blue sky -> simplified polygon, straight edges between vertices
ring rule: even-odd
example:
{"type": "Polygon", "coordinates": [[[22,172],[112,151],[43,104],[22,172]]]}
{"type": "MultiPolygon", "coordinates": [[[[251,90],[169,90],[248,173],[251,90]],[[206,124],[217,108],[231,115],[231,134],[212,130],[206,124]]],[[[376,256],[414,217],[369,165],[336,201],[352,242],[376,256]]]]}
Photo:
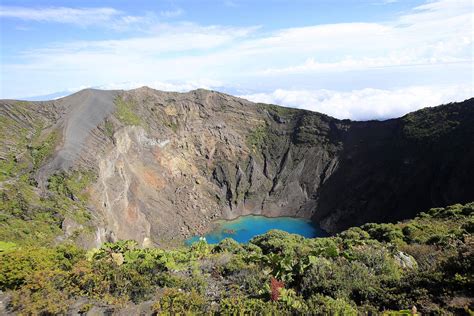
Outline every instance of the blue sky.
{"type": "Polygon", "coordinates": [[[12,1],[2,0],[0,7],[1,63],[0,98],[44,98],[62,96],[86,87],[109,89],[130,89],[145,85],[162,90],[186,91],[202,87],[226,92],[253,100],[315,110],[340,118],[363,119],[380,119],[399,116],[416,109],[452,101],[459,101],[473,96],[473,6],[471,0],[409,1],[395,0],[297,1],[270,0],[266,1],[235,0],[89,1],[12,1]]]}

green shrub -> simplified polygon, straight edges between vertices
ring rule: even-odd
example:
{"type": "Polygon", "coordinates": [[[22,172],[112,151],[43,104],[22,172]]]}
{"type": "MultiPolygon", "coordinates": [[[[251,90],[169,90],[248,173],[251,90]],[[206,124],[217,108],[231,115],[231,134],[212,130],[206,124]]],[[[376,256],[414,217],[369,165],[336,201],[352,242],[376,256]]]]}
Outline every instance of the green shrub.
{"type": "Polygon", "coordinates": [[[462,224],[461,229],[465,231],[468,234],[474,234],[474,218],[471,218],[466,221],[466,222],[462,224]]]}
{"type": "Polygon", "coordinates": [[[68,294],[70,291],[67,279],[67,273],[59,270],[43,270],[37,271],[28,276],[26,284],[17,291],[13,292],[11,303],[12,309],[14,312],[27,315],[48,315],[65,314],[69,306],[70,298],[68,294]]]}
{"type": "Polygon", "coordinates": [[[252,298],[248,298],[240,296],[233,296],[231,297],[222,299],[220,303],[220,308],[219,310],[221,315],[277,315],[286,312],[288,313],[289,311],[279,307],[277,303],[267,302],[260,299],[252,298]]]}
{"type": "Polygon", "coordinates": [[[352,227],[338,235],[342,240],[345,246],[349,247],[353,245],[360,245],[365,243],[365,240],[370,239],[370,237],[369,233],[359,227],[352,227]]]}
{"type": "Polygon", "coordinates": [[[108,120],[107,119],[104,123],[104,131],[107,136],[111,138],[114,134],[114,127],[112,123],[108,120]]]}
{"type": "Polygon", "coordinates": [[[268,136],[266,135],[269,133],[269,129],[267,125],[265,124],[260,126],[259,126],[251,131],[247,137],[247,143],[248,147],[254,151],[261,149],[261,147],[265,142],[268,136]]]}
{"type": "Polygon", "coordinates": [[[335,299],[331,297],[318,294],[311,296],[306,302],[311,315],[330,315],[339,316],[354,315],[358,315],[358,310],[344,299],[335,299]]]}
{"type": "Polygon", "coordinates": [[[141,119],[135,112],[135,105],[134,103],[125,101],[122,97],[118,97],[115,101],[116,109],[117,107],[116,114],[117,117],[123,124],[128,125],[142,125],[142,123],[141,119]]]}
{"type": "Polygon", "coordinates": [[[235,272],[227,276],[227,277],[232,283],[236,285],[245,293],[250,296],[256,296],[261,291],[264,284],[268,284],[270,279],[268,274],[261,270],[260,267],[253,265],[255,266],[247,266],[239,270],[233,271],[235,272]]]}
{"type": "Polygon", "coordinates": [[[140,273],[132,267],[125,265],[117,265],[115,262],[102,260],[90,262],[84,261],[78,263],[74,268],[71,273],[70,279],[76,290],[83,295],[102,300],[110,304],[124,304],[129,301],[137,303],[150,298],[155,290],[157,279],[151,275],[140,273]]]}
{"type": "Polygon", "coordinates": [[[4,252],[8,250],[14,249],[17,245],[16,244],[12,242],[8,242],[0,241],[0,253],[4,252]]]}
{"type": "Polygon", "coordinates": [[[351,299],[359,303],[372,299],[377,291],[381,291],[380,285],[380,281],[369,269],[369,268],[360,262],[351,262],[343,258],[338,258],[335,262],[324,258],[318,258],[307,271],[301,282],[301,290],[305,297],[309,297],[315,294],[321,294],[337,298],[351,299]]]}
{"type": "Polygon", "coordinates": [[[400,272],[399,268],[392,255],[386,248],[382,247],[364,246],[353,249],[354,259],[363,264],[367,267],[371,274],[385,280],[400,279],[400,272]]]}
{"type": "Polygon", "coordinates": [[[92,172],[85,172],[75,171],[68,174],[64,172],[60,172],[53,175],[48,179],[48,188],[49,190],[58,194],[72,199],[76,199],[87,200],[88,196],[84,192],[90,185],[94,181],[96,177],[92,172]]]}
{"type": "Polygon", "coordinates": [[[190,254],[195,257],[198,258],[203,258],[207,256],[212,252],[213,246],[209,245],[206,240],[203,236],[200,240],[192,244],[190,248],[190,254]]]}
{"type": "Polygon", "coordinates": [[[226,238],[220,242],[214,249],[215,252],[229,252],[234,254],[243,253],[244,249],[240,243],[231,238],[226,238]]]}
{"type": "Polygon", "coordinates": [[[318,238],[310,240],[309,246],[311,247],[310,254],[314,256],[321,256],[329,258],[334,258],[338,256],[339,256],[339,249],[338,245],[335,240],[328,238],[318,238]]]}
{"type": "Polygon", "coordinates": [[[53,131],[42,141],[39,144],[30,146],[29,148],[30,154],[32,158],[33,163],[33,167],[35,170],[39,168],[45,160],[51,156],[59,140],[59,135],[57,131],[53,131]]]}
{"type": "Polygon", "coordinates": [[[163,296],[153,306],[153,311],[161,315],[179,315],[198,314],[202,314],[206,312],[206,302],[205,298],[195,291],[185,292],[178,289],[171,288],[169,289],[165,289],[163,296]]]}
{"type": "Polygon", "coordinates": [[[367,231],[371,238],[378,240],[379,242],[396,243],[403,243],[403,239],[404,237],[403,233],[399,227],[393,224],[378,224],[370,223],[362,226],[361,228],[366,231],[367,231]]]}
{"type": "Polygon", "coordinates": [[[271,230],[265,234],[257,236],[251,239],[250,243],[258,247],[262,250],[263,254],[283,254],[291,256],[296,256],[296,253],[300,251],[301,247],[305,245],[304,241],[304,237],[294,234],[290,234],[286,232],[279,230],[271,230]]]}
{"type": "Polygon", "coordinates": [[[243,256],[241,255],[233,255],[227,263],[222,267],[223,269],[223,275],[227,275],[240,271],[249,267],[249,264],[245,261],[243,256]]]}
{"type": "Polygon", "coordinates": [[[56,248],[35,248],[29,247],[21,248],[17,248],[0,253],[0,289],[4,290],[9,289],[16,289],[23,285],[28,276],[32,275],[36,271],[47,271],[57,269],[66,270],[70,270],[74,264],[84,257],[84,252],[73,246],[63,246],[56,248]]]}

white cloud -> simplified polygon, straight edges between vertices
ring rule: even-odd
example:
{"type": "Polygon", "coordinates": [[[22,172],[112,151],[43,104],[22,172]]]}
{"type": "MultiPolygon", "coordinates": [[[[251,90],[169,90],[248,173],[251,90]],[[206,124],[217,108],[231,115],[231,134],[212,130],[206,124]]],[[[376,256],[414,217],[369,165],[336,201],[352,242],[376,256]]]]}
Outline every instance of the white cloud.
{"type": "Polygon", "coordinates": [[[212,49],[218,46],[231,43],[239,38],[247,36],[251,32],[255,31],[255,27],[247,27],[239,28],[215,26],[202,26],[190,23],[168,24],[163,23],[155,25],[154,36],[140,37],[134,37],[125,39],[113,40],[85,41],[80,41],[68,43],[57,43],[45,48],[34,49],[23,52],[23,56],[28,59],[34,58],[38,61],[55,61],[59,63],[69,60],[69,57],[74,58],[76,63],[84,62],[88,59],[79,58],[88,56],[102,58],[122,56],[126,59],[131,56],[150,61],[163,59],[167,58],[156,54],[171,52],[183,52],[197,50],[205,50],[212,49]],[[49,57],[54,55],[54,59],[49,57]]]}
{"type": "Polygon", "coordinates": [[[160,15],[167,18],[174,18],[182,15],[183,13],[184,15],[184,10],[183,10],[179,8],[174,10],[168,10],[162,11],[161,10],[160,15]]]}
{"type": "Polygon", "coordinates": [[[112,8],[84,8],[80,9],[64,7],[36,8],[32,8],[8,6],[0,6],[0,16],[8,18],[16,18],[24,20],[31,20],[41,22],[53,22],[79,24],[93,24],[108,21],[121,14],[121,12],[112,8]]]}
{"type": "MultiPolygon", "coordinates": [[[[418,6],[413,9],[411,13],[403,15],[399,19],[401,23],[415,24],[422,22],[435,23],[439,19],[445,19],[449,18],[456,19],[461,15],[473,18],[473,14],[474,4],[468,0],[439,0],[437,1],[428,1],[424,4],[418,6]]],[[[440,33],[444,32],[446,30],[438,30],[440,33]]]]}
{"type": "Polygon", "coordinates": [[[382,0],[380,1],[373,4],[376,4],[383,5],[396,3],[400,0],[382,0]]]}
{"type": "Polygon", "coordinates": [[[292,90],[278,89],[270,93],[260,93],[240,96],[244,98],[256,102],[269,103],[311,110],[323,113],[341,119],[365,120],[370,119],[384,119],[398,117],[415,110],[430,106],[434,106],[455,101],[462,101],[474,96],[474,85],[444,86],[420,86],[401,88],[392,90],[370,89],[364,89],[344,92],[327,90],[292,90]]]}
{"type": "Polygon", "coordinates": [[[213,58],[211,52],[218,50],[222,46],[230,45],[238,38],[245,36],[250,32],[254,32],[254,28],[239,28],[212,26],[206,27],[190,24],[171,25],[161,25],[154,35],[149,37],[138,37],[121,40],[91,41],[79,42],[66,44],[58,43],[42,49],[36,49],[23,52],[22,58],[27,62],[12,64],[1,64],[1,73],[9,74],[9,81],[0,83],[0,98],[21,98],[27,96],[36,96],[49,94],[56,91],[64,91],[66,87],[97,86],[112,82],[137,82],[152,86],[154,82],[184,82],[189,86],[188,82],[202,82],[202,78],[223,81],[218,75],[218,70],[214,73],[210,72],[210,67],[225,67],[223,58],[213,58]]]}
{"type": "Polygon", "coordinates": [[[156,19],[150,14],[142,16],[133,16],[127,15],[123,12],[110,7],[90,8],[55,7],[43,7],[33,8],[14,6],[0,6],[0,17],[7,18],[14,18],[26,21],[47,22],[70,24],[76,25],[84,27],[94,25],[98,25],[109,28],[117,29],[121,30],[126,27],[135,24],[149,24],[156,19]]]}
{"type": "Polygon", "coordinates": [[[473,9],[471,0],[442,0],[423,5],[415,8],[407,14],[401,16],[396,20],[383,23],[348,23],[321,25],[283,30],[266,39],[259,39],[253,42],[249,49],[259,50],[263,54],[293,54],[294,58],[287,61],[281,61],[287,66],[272,66],[265,68],[260,73],[264,75],[303,73],[327,71],[334,71],[428,64],[437,64],[457,62],[472,63],[473,59],[473,9]]]}
{"type": "MultiPolygon", "coordinates": [[[[425,64],[458,63],[472,63],[473,38],[470,0],[441,0],[418,7],[395,20],[384,23],[350,23],[328,24],[278,30],[269,34],[258,34],[255,27],[202,26],[190,23],[149,23],[147,37],[132,37],[114,40],[67,42],[51,44],[18,54],[25,59],[23,63],[15,65],[25,69],[38,69],[44,66],[60,70],[71,69],[104,73],[126,63],[128,70],[135,68],[159,71],[160,79],[170,80],[170,68],[162,65],[186,65],[192,74],[192,69],[206,70],[205,77],[218,76],[238,70],[242,73],[266,76],[353,70],[425,64]],[[179,52],[181,54],[163,55],[167,52],[179,52]]],[[[105,12],[104,16],[94,17],[91,21],[110,18],[121,13],[110,8],[92,9],[105,12]]],[[[135,23],[145,17],[118,16],[122,24],[135,23]]],[[[69,20],[78,21],[81,13],[90,14],[89,10],[68,9],[77,13],[69,14],[69,20]]],[[[49,14],[46,8],[45,17],[60,15],[55,9],[49,14]]],[[[43,15],[33,9],[29,14],[39,18],[43,15]]],[[[141,78],[122,78],[127,81],[141,78]]],[[[127,76],[127,71],[123,71],[123,76],[127,76]]]]}
{"type": "MultiPolygon", "coordinates": [[[[188,92],[186,91],[194,90],[199,88],[206,89],[215,89],[223,86],[223,83],[215,80],[203,79],[195,80],[180,82],[151,81],[145,82],[146,81],[130,82],[113,83],[102,85],[96,86],[93,88],[108,90],[127,90],[139,88],[145,86],[158,90],[165,91],[188,92]]],[[[71,91],[78,91],[87,87],[81,87],[78,89],[71,89],[71,91]]]]}
{"type": "Polygon", "coordinates": [[[411,58],[408,56],[398,56],[394,53],[389,56],[377,58],[363,58],[355,59],[350,57],[336,62],[325,62],[327,63],[318,62],[313,58],[309,58],[302,64],[283,68],[267,69],[261,72],[261,74],[268,75],[307,73],[322,71],[324,72],[333,71],[342,71],[359,70],[375,68],[382,68],[402,66],[417,66],[435,64],[450,64],[459,63],[470,64],[472,61],[468,59],[448,56],[444,56],[436,59],[428,58],[411,58]]]}

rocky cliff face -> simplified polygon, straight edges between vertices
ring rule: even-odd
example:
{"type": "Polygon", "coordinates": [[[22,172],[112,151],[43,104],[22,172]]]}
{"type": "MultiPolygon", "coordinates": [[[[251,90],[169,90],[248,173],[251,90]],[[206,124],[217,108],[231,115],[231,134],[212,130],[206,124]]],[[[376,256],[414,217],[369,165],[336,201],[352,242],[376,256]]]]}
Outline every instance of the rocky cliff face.
{"type": "MultiPolygon", "coordinates": [[[[62,171],[68,173],[88,171],[96,176],[87,188],[87,203],[95,229],[94,243],[117,239],[134,239],[144,245],[167,242],[206,231],[213,220],[220,218],[234,218],[243,214],[284,215],[312,218],[328,231],[333,232],[369,221],[392,221],[412,216],[420,209],[474,200],[474,100],[419,111],[396,120],[363,122],[340,121],[318,113],[251,102],[217,92],[198,90],[187,93],[173,93],[142,88],[129,91],[111,91],[85,90],[60,100],[19,105],[13,101],[2,101],[1,115],[31,133],[36,128],[44,138],[53,133],[59,135],[52,151],[38,165],[33,173],[39,190],[47,193],[50,176],[62,171]],[[22,115],[15,114],[20,106],[22,115]]],[[[7,135],[2,135],[4,158],[8,156],[7,135]]]]}

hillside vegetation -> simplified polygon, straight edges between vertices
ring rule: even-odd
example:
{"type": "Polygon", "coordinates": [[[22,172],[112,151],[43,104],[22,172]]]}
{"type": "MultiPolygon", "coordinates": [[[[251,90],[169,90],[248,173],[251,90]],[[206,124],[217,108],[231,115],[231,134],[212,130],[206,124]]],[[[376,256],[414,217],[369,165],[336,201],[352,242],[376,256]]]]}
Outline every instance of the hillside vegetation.
{"type": "Polygon", "coordinates": [[[123,314],[251,314],[304,314],[411,313],[414,308],[423,313],[473,313],[474,202],[474,168],[474,99],[414,112],[399,119],[363,122],[342,121],[314,112],[255,103],[217,92],[200,90],[183,93],[164,92],[144,88],[127,91],[84,90],[65,98],[44,102],[0,100],[0,314],[108,314],[119,311],[123,314]],[[217,245],[208,245],[204,239],[190,247],[181,246],[186,237],[204,234],[215,220],[250,214],[305,217],[313,221],[335,236],[310,240],[275,230],[241,245],[228,238],[217,245]],[[418,215],[419,210],[461,202],[446,208],[434,208],[418,215]]]}
{"type": "Polygon", "coordinates": [[[275,230],[254,238],[247,244],[239,244],[229,238],[216,245],[208,245],[204,239],[189,247],[165,249],[155,248],[138,248],[135,241],[122,241],[104,244],[101,248],[88,251],[66,244],[55,247],[33,247],[2,243],[0,255],[0,287],[8,301],[8,311],[21,314],[51,314],[99,312],[111,312],[122,309],[133,315],[141,312],[167,314],[204,313],[227,314],[259,314],[284,313],[354,315],[367,312],[404,313],[409,314],[415,309],[423,313],[472,314],[474,286],[474,203],[431,209],[412,220],[395,224],[366,224],[359,228],[351,228],[333,237],[309,239],[275,230]]]}

